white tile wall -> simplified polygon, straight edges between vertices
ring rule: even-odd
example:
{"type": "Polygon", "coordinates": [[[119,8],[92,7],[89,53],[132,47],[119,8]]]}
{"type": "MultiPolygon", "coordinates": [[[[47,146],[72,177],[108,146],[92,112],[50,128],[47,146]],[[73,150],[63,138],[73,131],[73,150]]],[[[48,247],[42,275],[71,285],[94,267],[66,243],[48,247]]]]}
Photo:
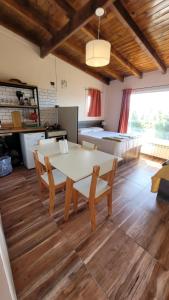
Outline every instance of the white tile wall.
{"type": "Polygon", "coordinates": [[[50,122],[48,123],[52,124],[57,122],[57,110],[55,107],[56,104],[57,106],[57,94],[55,89],[49,90],[43,89],[39,89],[39,103],[40,107],[41,123],[43,124],[46,122],[50,122]]]}
{"type": "MultiPolygon", "coordinates": [[[[41,122],[42,126],[45,122],[50,122],[48,123],[52,124],[57,122],[57,110],[54,105],[57,105],[57,94],[55,89],[48,90],[46,89],[40,89],[38,90],[39,94],[39,102],[40,110],[41,122]]],[[[18,101],[16,95],[16,91],[19,90],[23,92],[24,92],[24,97],[27,98],[32,97],[32,92],[33,91],[24,89],[7,87],[0,87],[0,103],[3,104],[18,104],[18,101]]],[[[4,123],[11,123],[12,121],[11,112],[16,110],[21,112],[22,122],[23,120],[23,112],[28,112],[27,108],[26,110],[22,109],[14,108],[15,109],[7,108],[0,108],[0,120],[4,123]]]]}

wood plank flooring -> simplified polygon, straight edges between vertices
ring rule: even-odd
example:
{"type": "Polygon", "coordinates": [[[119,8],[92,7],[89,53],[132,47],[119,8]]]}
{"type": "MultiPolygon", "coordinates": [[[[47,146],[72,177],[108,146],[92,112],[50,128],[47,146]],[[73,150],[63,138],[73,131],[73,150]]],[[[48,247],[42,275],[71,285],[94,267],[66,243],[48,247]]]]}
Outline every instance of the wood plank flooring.
{"type": "Polygon", "coordinates": [[[83,198],[81,198],[78,213],[74,214],[72,209],[70,218],[66,224],[63,220],[64,192],[62,191],[56,195],[56,207],[53,217],[48,216],[48,195],[47,191],[40,195],[34,170],[29,171],[23,168],[19,168],[10,175],[0,179],[0,206],[13,274],[18,299],[29,300],[79,299],[102,300],[107,299],[122,300],[126,299],[143,300],[165,300],[169,299],[169,203],[156,201],[156,194],[150,193],[151,176],[160,168],[160,160],[146,158],[142,156],[139,161],[133,161],[119,167],[115,182],[113,194],[113,211],[112,216],[108,218],[106,200],[97,205],[97,229],[95,233],[91,233],[87,206],[83,198]]]}

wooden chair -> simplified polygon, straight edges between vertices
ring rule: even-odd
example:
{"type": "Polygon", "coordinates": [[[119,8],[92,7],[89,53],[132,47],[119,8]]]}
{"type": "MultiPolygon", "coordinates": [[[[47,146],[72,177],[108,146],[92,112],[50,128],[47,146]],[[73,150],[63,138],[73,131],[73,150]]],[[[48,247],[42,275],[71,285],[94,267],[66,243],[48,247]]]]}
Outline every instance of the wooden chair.
{"type": "Polygon", "coordinates": [[[86,141],[82,141],[82,147],[85,149],[92,150],[96,150],[97,149],[97,145],[94,144],[86,141]]]}
{"type": "Polygon", "coordinates": [[[39,154],[37,150],[36,149],[33,153],[34,157],[36,171],[40,188],[41,192],[45,186],[49,191],[49,213],[52,214],[54,209],[55,203],[55,192],[60,189],[65,189],[66,185],[66,176],[58,170],[56,169],[52,169],[52,167],[47,156],[43,159],[43,157],[39,154]]]}
{"type": "Polygon", "coordinates": [[[53,143],[57,142],[56,141],[56,139],[54,138],[50,138],[46,139],[43,139],[39,140],[39,144],[40,146],[43,145],[47,145],[53,143]]]}
{"type": "Polygon", "coordinates": [[[96,205],[103,197],[107,197],[108,215],[110,216],[112,213],[112,194],[113,184],[117,167],[117,159],[112,160],[114,161],[104,163],[103,165],[93,167],[93,171],[92,175],[77,182],[73,185],[73,198],[74,202],[75,210],[77,210],[78,204],[78,198],[79,194],[83,195],[84,196],[88,199],[89,203],[90,218],[91,222],[91,228],[93,232],[96,228],[96,205]],[[106,174],[105,178],[106,177],[107,181],[99,177],[103,175],[106,174]]]}

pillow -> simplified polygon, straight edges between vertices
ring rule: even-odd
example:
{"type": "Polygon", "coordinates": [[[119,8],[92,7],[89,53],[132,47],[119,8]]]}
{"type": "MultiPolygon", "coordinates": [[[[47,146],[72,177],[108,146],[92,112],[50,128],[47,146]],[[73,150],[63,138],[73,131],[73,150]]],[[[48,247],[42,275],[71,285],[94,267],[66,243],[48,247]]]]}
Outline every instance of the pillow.
{"type": "Polygon", "coordinates": [[[103,131],[104,131],[104,129],[100,127],[93,127],[89,128],[92,129],[90,131],[98,132],[103,131]]]}
{"type": "Polygon", "coordinates": [[[81,134],[84,134],[90,132],[97,132],[104,131],[104,129],[100,127],[91,127],[87,128],[81,128],[77,131],[81,134]]]}
{"type": "Polygon", "coordinates": [[[87,133],[91,131],[91,130],[90,126],[89,128],[82,128],[78,129],[78,131],[80,134],[84,134],[87,133]]]}

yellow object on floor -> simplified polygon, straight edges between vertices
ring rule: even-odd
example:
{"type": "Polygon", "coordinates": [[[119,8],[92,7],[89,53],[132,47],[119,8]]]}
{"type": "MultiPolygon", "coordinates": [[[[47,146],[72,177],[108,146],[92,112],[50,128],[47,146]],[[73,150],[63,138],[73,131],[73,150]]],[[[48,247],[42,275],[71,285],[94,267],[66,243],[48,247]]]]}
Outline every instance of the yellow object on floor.
{"type": "Polygon", "coordinates": [[[161,179],[165,179],[169,181],[169,165],[166,165],[162,167],[151,179],[152,179],[152,183],[151,192],[156,193],[157,193],[159,188],[160,182],[161,179]]]}

